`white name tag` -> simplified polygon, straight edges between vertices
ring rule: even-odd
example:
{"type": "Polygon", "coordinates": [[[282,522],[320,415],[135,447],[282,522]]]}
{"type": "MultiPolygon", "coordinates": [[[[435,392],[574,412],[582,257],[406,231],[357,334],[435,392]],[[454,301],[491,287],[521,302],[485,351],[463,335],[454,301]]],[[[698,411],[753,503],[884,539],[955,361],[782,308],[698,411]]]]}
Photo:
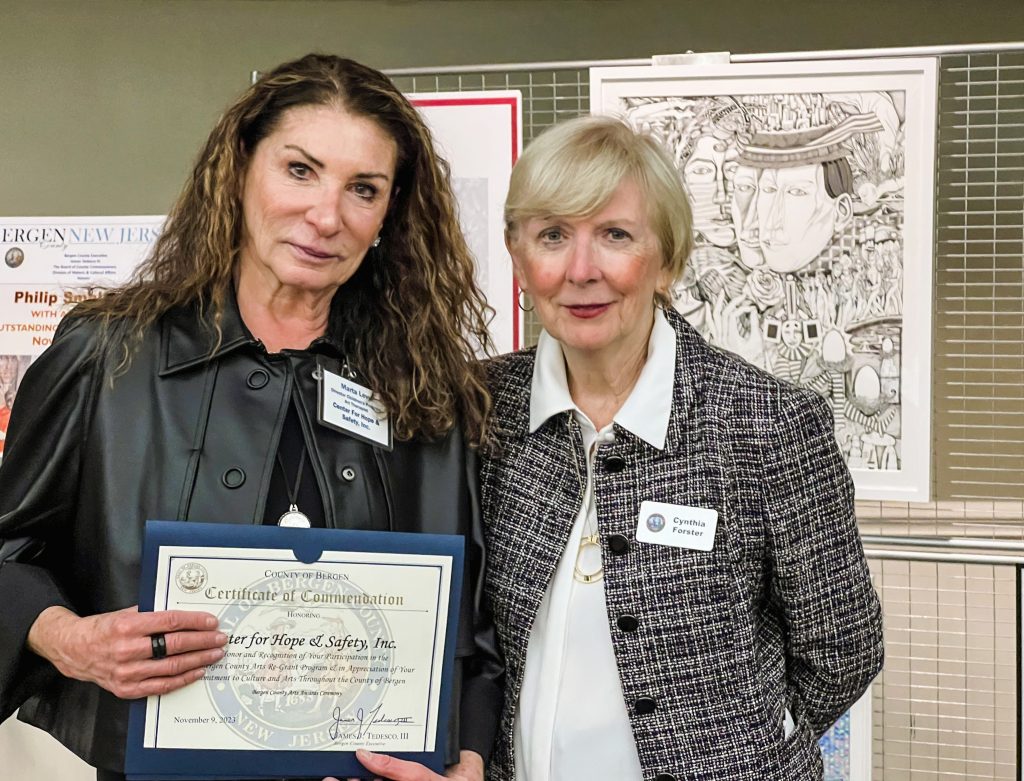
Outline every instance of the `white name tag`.
{"type": "Polygon", "coordinates": [[[713,548],[718,516],[717,510],[685,506],[649,501],[644,501],[641,505],[636,537],[637,541],[703,551],[709,551],[713,548]]]}
{"type": "Polygon", "coordinates": [[[392,441],[390,422],[386,410],[373,397],[372,391],[355,382],[321,367],[319,410],[320,422],[357,438],[391,449],[392,441]]]}

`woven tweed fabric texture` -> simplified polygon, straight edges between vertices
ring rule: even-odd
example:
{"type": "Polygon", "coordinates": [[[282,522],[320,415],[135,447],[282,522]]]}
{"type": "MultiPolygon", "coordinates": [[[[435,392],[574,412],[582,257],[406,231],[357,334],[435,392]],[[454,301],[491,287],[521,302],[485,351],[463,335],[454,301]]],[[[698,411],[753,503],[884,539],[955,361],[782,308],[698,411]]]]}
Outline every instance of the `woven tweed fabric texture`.
{"type": "MultiPolygon", "coordinates": [[[[871,583],[855,523],[852,482],[835,442],[830,409],[820,397],[777,380],[728,353],[712,348],[674,312],[664,313],[678,335],[672,409],[665,449],[661,452],[616,424],[614,442],[599,445],[594,472],[608,617],[621,684],[645,778],[781,781],[822,778],[817,738],[857,699],[881,667],[883,651],[880,607],[871,583]],[[714,549],[708,552],[636,542],[640,502],[647,500],[718,510],[714,549]],[[616,619],[626,613],[640,620],[636,631],[619,630],[616,619]],[[796,721],[796,732],[784,739],[783,718],[787,707],[796,721]],[[609,542],[617,534],[629,541],[626,552],[615,552],[609,542]],[[607,466],[610,455],[625,459],[626,467],[617,472],[607,466]]],[[[585,467],[580,430],[569,412],[553,417],[531,435],[528,428],[533,349],[491,360],[488,367],[495,408],[495,435],[482,457],[482,499],[489,560],[486,587],[507,662],[506,703],[489,779],[514,778],[513,724],[531,627],[583,499],[585,467]]]]}

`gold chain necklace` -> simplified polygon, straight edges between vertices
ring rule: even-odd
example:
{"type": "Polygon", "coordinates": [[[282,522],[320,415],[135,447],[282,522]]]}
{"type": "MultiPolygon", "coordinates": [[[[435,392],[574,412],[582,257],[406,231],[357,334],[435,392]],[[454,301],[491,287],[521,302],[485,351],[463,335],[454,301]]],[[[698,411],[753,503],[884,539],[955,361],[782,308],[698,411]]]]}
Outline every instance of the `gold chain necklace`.
{"type": "Polygon", "coordinates": [[[597,582],[603,578],[603,565],[599,565],[597,569],[590,573],[583,572],[580,567],[580,558],[587,547],[591,546],[595,546],[600,550],[599,535],[596,533],[582,537],[578,549],[575,562],[573,576],[576,581],[586,584],[597,582]]]}
{"type": "MultiPolygon", "coordinates": [[[[575,559],[573,577],[577,582],[588,584],[599,582],[603,577],[603,564],[599,564],[596,570],[588,573],[581,569],[581,558],[588,547],[596,547],[600,554],[600,539],[599,534],[596,530],[593,534],[586,534],[581,537],[575,559]]],[[[568,414],[567,423],[570,445],[570,450],[578,481],[583,491],[583,499],[586,504],[584,522],[585,527],[589,520],[589,499],[587,485],[580,471],[576,454],[572,446],[573,436],[571,425],[572,413],[568,414]]],[[[591,447],[596,448],[596,438],[594,443],[591,447]]],[[[588,455],[588,466],[590,460],[588,455]]]]}

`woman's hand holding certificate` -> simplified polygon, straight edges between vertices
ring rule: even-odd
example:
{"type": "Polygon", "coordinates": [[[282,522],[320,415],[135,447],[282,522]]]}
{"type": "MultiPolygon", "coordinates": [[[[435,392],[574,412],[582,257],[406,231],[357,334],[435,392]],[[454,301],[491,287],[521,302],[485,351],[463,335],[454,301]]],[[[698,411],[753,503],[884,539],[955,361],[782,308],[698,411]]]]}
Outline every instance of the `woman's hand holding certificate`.
{"type": "Polygon", "coordinates": [[[218,630],[217,618],[209,613],[175,610],[156,613],[140,613],[136,607],[81,618],[64,607],[54,606],[44,610],[29,632],[28,645],[31,650],[49,661],[66,677],[95,683],[120,698],[132,699],[171,692],[202,678],[207,667],[218,662],[223,656],[228,637],[218,630]],[[158,647],[163,651],[159,658],[153,651],[158,647]]]}

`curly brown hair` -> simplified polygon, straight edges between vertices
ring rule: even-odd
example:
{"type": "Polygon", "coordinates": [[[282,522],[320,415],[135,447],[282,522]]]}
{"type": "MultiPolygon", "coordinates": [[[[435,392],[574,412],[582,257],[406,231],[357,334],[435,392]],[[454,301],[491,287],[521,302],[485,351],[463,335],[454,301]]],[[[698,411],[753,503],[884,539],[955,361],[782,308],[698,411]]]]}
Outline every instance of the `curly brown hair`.
{"type": "Polygon", "coordinates": [[[371,68],[338,56],[311,54],[268,71],[226,110],[209,136],[153,250],[128,283],[74,309],[74,315],[100,318],[106,343],[120,348],[124,367],[142,334],[170,308],[196,302],[211,312],[217,340],[224,308],[239,255],[243,225],[242,185],[249,160],[260,141],[273,132],[289,109],[311,105],[333,106],[376,122],[396,143],[398,150],[394,195],[388,213],[386,234],[353,276],[334,294],[328,334],[341,344],[350,365],[361,373],[391,414],[396,438],[437,438],[460,422],[469,442],[481,442],[490,402],[477,354],[493,351],[487,325],[492,313],[476,283],[473,260],[458,223],[448,164],[436,154],[429,130],[418,112],[387,77],[371,68]]]}

